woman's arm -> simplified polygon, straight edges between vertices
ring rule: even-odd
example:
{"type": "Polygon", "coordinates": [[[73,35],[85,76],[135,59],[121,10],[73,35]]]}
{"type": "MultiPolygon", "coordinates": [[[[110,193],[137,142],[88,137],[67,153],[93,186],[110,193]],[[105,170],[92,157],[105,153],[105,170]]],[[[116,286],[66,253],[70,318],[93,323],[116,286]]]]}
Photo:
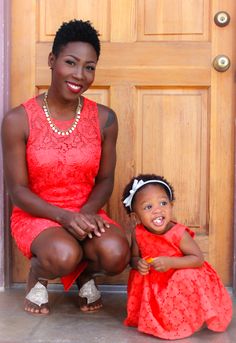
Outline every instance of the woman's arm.
{"type": "Polygon", "coordinates": [[[164,272],[170,269],[194,268],[202,266],[204,262],[204,258],[202,253],[198,245],[193,239],[188,232],[185,231],[181,240],[180,244],[180,248],[184,255],[185,256],[179,257],[173,257],[163,256],[155,258],[151,264],[156,271],[164,272]]]}
{"type": "Polygon", "coordinates": [[[97,236],[101,235],[110,225],[100,216],[96,214],[99,210],[103,207],[110,197],[113,190],[114,182],[114,176],[116,161],[116,146],[118,131],[118,124],[115,112],[109,108],[102,105],[98,105],[99,112],[99,116],[100,128],[102,140],[102,147],[100,164],[98,173],[95,180],[95,184],[93,189],[85,205],[81,208],[80,213],[84,215],[89,222],[95,227],[94,232],[97,236]]]}
{"type": "Polygon", "coordinates": [[[92,231],[91,225],[86,218],[81,218],[77,219],[73,213],[52,205],[40,198],[29,189],[27,165],[26,160],[26,147],[28,136],[28,120],[23,106],[19,106],[8,113],[4,118],[2,124],[2,139],[4,172],[7,186],[13,204],[30,214],[34,216],[50,219],[59,223],[70,231],[70,230],[77,232],[79,238],[86,236],[84,230],[92,231]]]}
{"type": "Polygon", "coordinates": [[[118,124],[116,115],[114,111],[107,107],[98,104],[99,113],[100,127],[102,139],[102,147],[100,165],[98,173],[95,180],[95,185],[85,205],[81,209],[81,213],[95,214],[99,210],[103,207],[110,197],[113,190],[114,182],[114,175],[116,163],[116,145],[118,133],[118,124]]]}
{"type": "Polygon", "coordinates": [[[2,124],[2,136],[3,158],[4,171],[7,187],[11,198],[14,205],[31,214],[36,216],[48,218],[54,220],[59,216],[58,210],[41,199],[29,189],[28,180],[28,175],[26,159],[26,146],[28,135],[28,128],[26,115],[24,110],[21,106],[9,112],[4,118],[2,124]]]}

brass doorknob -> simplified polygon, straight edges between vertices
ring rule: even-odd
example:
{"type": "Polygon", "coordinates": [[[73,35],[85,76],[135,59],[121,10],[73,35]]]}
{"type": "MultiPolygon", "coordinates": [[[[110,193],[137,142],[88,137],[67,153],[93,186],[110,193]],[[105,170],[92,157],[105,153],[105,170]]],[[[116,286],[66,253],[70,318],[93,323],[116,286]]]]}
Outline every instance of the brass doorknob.
{"type": "Polygon", "coordinates": [[[217,12],[214,17],[214,21],[217,26],[223,27],[229,24],[230,20],[230,16],[227,12],[221,11],[219,12],[217,12]]]}
{"type": "Polygon", "coordinates": [[[229,68],[231,64],[229,57],[225,55],[219,55],[215,57],[213,61],[213,65],[215,69],[216,70],[220,72],[224,72],[229,69],[229,68]]]}

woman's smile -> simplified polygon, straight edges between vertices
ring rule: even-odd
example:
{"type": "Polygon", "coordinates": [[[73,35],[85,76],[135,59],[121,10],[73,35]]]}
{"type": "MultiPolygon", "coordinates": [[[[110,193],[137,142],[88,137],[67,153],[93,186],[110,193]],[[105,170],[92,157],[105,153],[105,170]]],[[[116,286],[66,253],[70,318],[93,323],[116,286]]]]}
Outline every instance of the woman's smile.
{"type": "Polygon", "coordinates": [[[83,87],[82,85],[77,84],[67,81],[66,81],[68,88],[70,91],[76,94],[79,94],[81,91],[83,87]]]}

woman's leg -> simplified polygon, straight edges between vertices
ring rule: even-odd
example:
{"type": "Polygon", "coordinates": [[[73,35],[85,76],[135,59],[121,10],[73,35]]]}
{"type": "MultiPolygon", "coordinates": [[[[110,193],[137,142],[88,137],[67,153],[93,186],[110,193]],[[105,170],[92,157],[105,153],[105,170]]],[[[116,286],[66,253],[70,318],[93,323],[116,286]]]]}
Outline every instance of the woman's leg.
{"type": "MultiPolygon", "coordinates": [[[[116,227],[115,225],[111,224],[109,229],[106,229],[106,233],[103,233],[101,237],[95,237],[95,236],[91,239],[87,239],[82,243],[83,245],[84,256],[88,261],[88,266],[85,271],[82,273],[77,282],[78,286],[80,287],[89,280],[95,275],[101,273],[107,275],[116,275],[122,272],[126,267],[129,262],[130,258],[130,249],[127,237],[121,228],[116,227]]],[[[85,298],[81,299],[80,298],[81,310],[86,311],[91,311],[96,310],[102,306],[101,299],[100,299],[94,303],[88,305],[85,298]]]]}
{"type": "MultiPolygon", "coordinates": [[[[27,294],[35,285],[39,281],[47,287],[47,279],[53,279],[67,275],[75,269],[83,257],[83,253],[79,243],[75,238],[64,229],[59,227],[48,228],[36,237],[31,246],[31,251],[33,256],[31,259],[31,266],[27,286],[27,294]]],[[[25,310],[28,312],[45,314],[49,313],[49,308],[48,303],[40,306],[34,304],[29,300],[25,298],[25,310]]]]}

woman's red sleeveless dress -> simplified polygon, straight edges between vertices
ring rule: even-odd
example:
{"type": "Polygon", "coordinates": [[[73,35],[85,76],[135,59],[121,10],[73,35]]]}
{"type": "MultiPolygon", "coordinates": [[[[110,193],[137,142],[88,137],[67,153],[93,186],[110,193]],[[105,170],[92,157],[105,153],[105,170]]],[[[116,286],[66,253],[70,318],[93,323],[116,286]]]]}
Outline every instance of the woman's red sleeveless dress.
{"type": "MultiPolygon", "coordinates": [[[[97,104],[85,97],[80,120],[74,131],[69,135],[59,135],[52,130],[48,122],[42,109],[37,102],[36,98],[31,98],[23,104],[28,117],[29,133],[26,150],[26,159],[28,172],[29,188],[41,198],[54,205],[62,208],[74,211],[79,211],[88,198],[94,186],[94,181],[99,169],[101,150],[101,138],[99,125],[97,104]]],[[[32,241],[44,230],[51,227],[60,227],[60,224],[51,220],[32,216],[19,208],[14,207],[11,218],[11,226],[12,234],[18,247],[26,257],[31,258],[32,256],[30,249],[32,241]]],[[[86,263],[84,261],[73,274],[67,277],[62,278],[65,288],[68,289],[75,279],[86,267],[86,263]]],[[[62,131],[70,128],[74,119],[67,121],[52,120],[62,131]]],[[[105,219],[118,225],[109,218],[103,210],[98,211],[105,219]]]]}
{"type": "MultiPolygon", "coordinates": [[[[131,270],[128,285],[128,294],[127,317],[125,321],[125,325],[137,327],[139,331],[153,335],[163,339],[180,339],[191,335],[202,327],[204,323],[207,325],[208,329],[220,332],[225,330],[229,324],[232,318],[232,302],[228,293],[214,269],[205,261],[201,268],[172,269],[165,272],[159,272],[151,268],[148,275],[143,276],[136,270],[131,270]]],[[[136,238],[142,257],[174,256],[181,257],[183,255],[179,247],[180,242],[186,229],[192,237],[195,234],[182,224],[177,224],[163,235],[157,235],[149,232],[141,225],[137,225],[136,230],[136,238]]]]}

